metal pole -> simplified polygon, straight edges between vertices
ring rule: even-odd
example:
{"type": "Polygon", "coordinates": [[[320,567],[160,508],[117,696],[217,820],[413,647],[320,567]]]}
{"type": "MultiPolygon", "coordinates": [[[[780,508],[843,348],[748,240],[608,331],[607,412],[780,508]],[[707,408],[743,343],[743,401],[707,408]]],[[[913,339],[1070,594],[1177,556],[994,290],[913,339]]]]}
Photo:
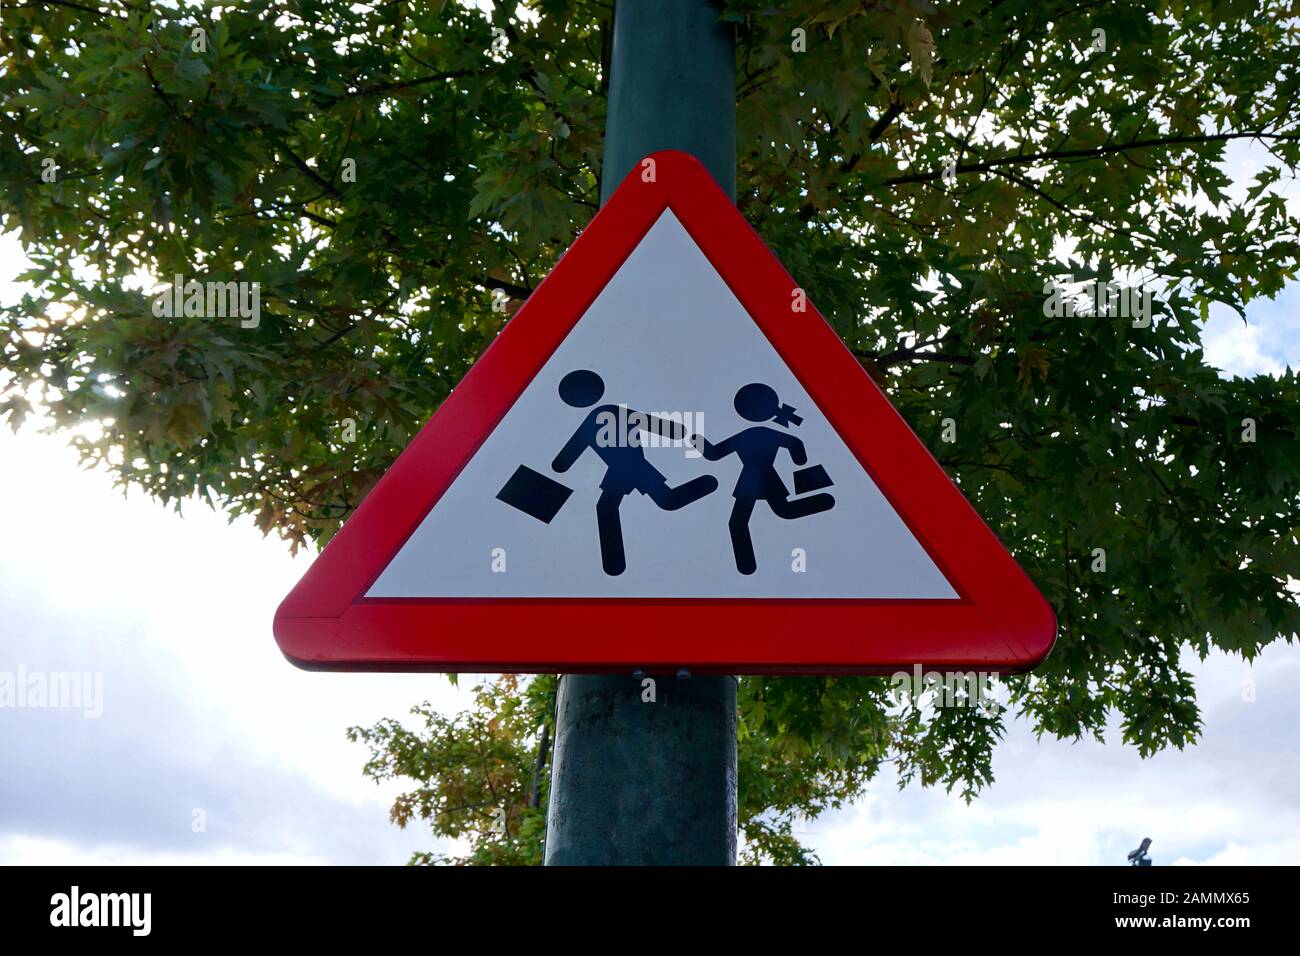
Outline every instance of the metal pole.
{"type": "MultiPolygon", "coordinates": [[[[642,700],[644,675],[565,675],[560,678],[545,858],[546,865],[734,865],[737,837],[736,766],[736,679],[728,676],[649,675],[655,682],[653,703],[642,700]]],[[[734,199],[735,191],[735,83],[734,38],[729,26],[718,23],[719,7],[709,0],[616,0],[605,150],[602,174],[602,203],[644,156],[659,149],[678,149],[695,155],[734,199]]],[[[692,627],[689,611],[682,610],[681,628],[692,627]]]]}
{"type": "Polygon", "coordinates": [[[736,176],[735,83],[735,48],[732,28],[718,22],[720,6],[710,0],[616,0],[601,195],[602,204],[640,160],[657,149],[678,149],[696,156],[734,201],[736,176]]]}

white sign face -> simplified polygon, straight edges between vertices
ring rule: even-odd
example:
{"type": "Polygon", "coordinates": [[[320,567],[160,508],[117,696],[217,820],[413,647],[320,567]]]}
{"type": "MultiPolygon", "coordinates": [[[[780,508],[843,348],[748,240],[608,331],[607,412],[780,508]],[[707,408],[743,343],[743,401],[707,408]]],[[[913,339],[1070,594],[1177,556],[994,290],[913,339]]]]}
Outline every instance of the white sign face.
{"type": "Polygon", "coordinates": [[[368,598],[835,598],[958,599],[953,588],[819,410],[671,211],[665,211],[367,592],[368,598]]]}

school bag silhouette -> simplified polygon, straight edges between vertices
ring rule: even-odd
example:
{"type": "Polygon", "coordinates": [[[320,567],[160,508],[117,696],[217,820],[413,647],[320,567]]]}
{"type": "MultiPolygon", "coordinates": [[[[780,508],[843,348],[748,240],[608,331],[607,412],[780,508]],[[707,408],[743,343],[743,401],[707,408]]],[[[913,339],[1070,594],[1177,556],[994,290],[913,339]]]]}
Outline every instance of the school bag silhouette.
{"type": "Polygon", "coordinates": [[[526,466],[521,464],[498,493],[497,499],[545,523],[549,524],[573,493],[573,489],[526,466]]]}

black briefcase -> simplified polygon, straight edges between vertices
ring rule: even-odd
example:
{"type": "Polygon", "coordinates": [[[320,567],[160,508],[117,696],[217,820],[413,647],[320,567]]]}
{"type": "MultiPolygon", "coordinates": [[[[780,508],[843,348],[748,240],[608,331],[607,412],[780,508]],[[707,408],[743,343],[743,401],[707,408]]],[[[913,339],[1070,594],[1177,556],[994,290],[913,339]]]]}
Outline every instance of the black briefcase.
{"type": "Polygon", "coordinates": [[[794,471],[793,477],[796,495],[802,495],[812,491],[832,486],[833,482],[822,465],[815,465],[794,471]]]}
{"type": "Polygon", "coordinates": [[[522,464],[496,495],[497,499],[545,523],[549,523],[572,494],[572,489],[522,464]]]}

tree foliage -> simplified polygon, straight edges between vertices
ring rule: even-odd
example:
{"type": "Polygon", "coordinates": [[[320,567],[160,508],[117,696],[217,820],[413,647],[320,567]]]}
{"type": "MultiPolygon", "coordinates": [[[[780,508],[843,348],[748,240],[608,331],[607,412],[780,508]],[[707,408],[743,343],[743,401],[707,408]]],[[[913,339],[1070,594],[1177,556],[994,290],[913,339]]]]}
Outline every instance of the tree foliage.
{"type": "MultiPolygon", "coordinates": [[[[1012,712],[1060,738],[1101,734],[1111,713],[1143,754],[1196,741],[1200,716],[1181,654],[1220,648],[1252,659],[1265,644],[1300,631],[1296,599],[1300,397],[1295,374],[1226,379],[1206,363],[1200,332],[1212,304],[1243,309],[1295,279],[1300,245],[1282,194],[1300,161],[1298,29],[1289,3],[1230,0],[965,0],[939,5],[920,0],[728,0],[720,12],[738,30],[738,205],[1052,602],[1060,623],[1059,645],[1034,678],[1011,682],[1012,712]],[[1153,323],[1047,306],[1053,276],[1142,284],[1155,292],[1153,323]],[[1249,141],[1264,159],[1254,177],[1233,183],[1223,169],[1226,148],[1249,141]]],[[[298,546],[326,541],[596,210],[608,69],[610,3],[540,0],[485,12],[465,4],[310,0],[173,7],[141,0],[29,0],[3,9],[3,226],[20,232],[36,291],[0,314],[0,413],[19,425],[35,400],[77,441],[85,458],[167,502],[199,495],[298,546]],[[261,283],[261,323],[153,316],[151,291],[174,275],[261,283]]],[[[902,776],[972,795],[992,780],[992,752],[1006,715],[961,708],[890,707],[882,679],[750,678],[741,685],[741,818],[750,858],[804,862],[792,824],[854,797],[888,759],[902,776]]],[[[352,732],[373,748],[368,773],[414,780],[393,819],[427,819],[439,835],[471,837],[467,862],[536,862],[542,827],[530,783],[551,679],[505,679],[480,689],[473,709],[450,720],[423,709],[419,731],[390,722],[352,732]]]]}
{"type": "Polygon", "coordinates": [[[373,752],[364,772],[375,780],[416,780],[417,786],[396,798],[389,815],[392,821],[403,828],[416,819],[427,822],[438,835],[469,844],[461,856],[432,852],[416,853],[410,862],[424,864],[451,862],[468,865],[540,865],[545,816],[547,738],[532,739],[535,731],[547,721],[554,706],[554,676],[526,680],[512,674],[474,687],[472,708],[450,718],[424,703],[411,711],[423,724],[414,731],[398,720],[386,719],[369,728],[353,727],[348,730],[349,739],[365,743],[373,752]]]}

